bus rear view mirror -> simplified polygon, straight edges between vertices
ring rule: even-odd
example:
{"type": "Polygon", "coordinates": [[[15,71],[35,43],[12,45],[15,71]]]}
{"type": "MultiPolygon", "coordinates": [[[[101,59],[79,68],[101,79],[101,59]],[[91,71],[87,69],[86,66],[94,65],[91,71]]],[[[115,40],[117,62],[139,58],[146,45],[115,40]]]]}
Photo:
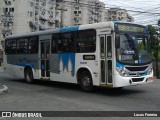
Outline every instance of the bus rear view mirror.
{"type": "Polygon", "coordinates": [[[120,48],[120,36],[118,35],[116,35],[115,46],[115,48],[120,48]]]}

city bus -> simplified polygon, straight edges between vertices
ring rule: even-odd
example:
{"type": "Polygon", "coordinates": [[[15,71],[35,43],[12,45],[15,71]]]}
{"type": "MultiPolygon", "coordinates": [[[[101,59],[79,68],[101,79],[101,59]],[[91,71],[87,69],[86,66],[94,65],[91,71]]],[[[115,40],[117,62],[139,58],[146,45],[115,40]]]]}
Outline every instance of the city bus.
{"type": "Polygon", "coordinates": [[[32,83],[36,80],[46,80],[62,82],[70,83],[79,84],[82,90],[87,91],[93,90],[93,86],[97,86],[118,88],[122,88],[122,87],[149,83],[153,81],[153,74],[152,61],[150,53],[150,44],[148,31],[146,27],[138,24],[123,22],[113,21],[105,22],[75,26],[72,26],[50,30],[29,33],[10,36],[6,38],[5,43],[4,67],[4,71],[17,77],[24,78],[28,83],[32,83]]]}

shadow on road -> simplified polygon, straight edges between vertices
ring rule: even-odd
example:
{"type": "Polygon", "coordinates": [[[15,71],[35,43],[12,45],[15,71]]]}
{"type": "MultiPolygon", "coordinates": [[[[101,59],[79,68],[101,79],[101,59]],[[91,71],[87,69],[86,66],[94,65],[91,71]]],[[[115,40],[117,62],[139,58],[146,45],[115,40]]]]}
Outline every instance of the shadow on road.
{"type": "MultiPolygon", "coordinates": [[[[112,88],[98,87],[94,87],[94,91],[91,93],[89,94],[97,94],[107,96],[111,96],[115,97],[119,96],[123,96],[131,94],[138,94],[146,92],[145,89],[140,88],[142,87],[134,86],[127,86],[129,87],[119,88],[112,88]]],[[[37,80],[33,83],[35,84],[31,84],[29,85],[44,86],[50,88],[54,88],[53,91],[56,90],[70,90],[76,92],[80,92],[85,93],[83,92],[82,92],[79,86],[79,85],[68,83],[59,82],[49,81],[45,81],[37,80]]],[[[24,84],[28,84],[25,80],[21,79],[8,79],[9,81],[16,82],[24,84]]],[[[48,90],[50,93],[51,91],[52,90],[48,90]]],[[[46,91],[47,93],[47,89],[46,91]]],[[[87,92],[86,94],[88,94],[87,92]]]]}

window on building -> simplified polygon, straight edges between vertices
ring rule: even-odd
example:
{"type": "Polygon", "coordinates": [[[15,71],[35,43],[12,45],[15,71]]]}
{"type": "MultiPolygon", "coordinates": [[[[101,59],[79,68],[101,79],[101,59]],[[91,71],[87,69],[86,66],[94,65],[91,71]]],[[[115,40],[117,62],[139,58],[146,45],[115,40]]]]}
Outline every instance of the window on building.
{"type": "Polygon", "coordinates": [[[9,12],[14,12],[14,8],[9,8],[9,12]]]}
{"type": "Polygon", "coordinates": [[[9,8],[3,8],[3,12],[9,12],[9,8]]]}

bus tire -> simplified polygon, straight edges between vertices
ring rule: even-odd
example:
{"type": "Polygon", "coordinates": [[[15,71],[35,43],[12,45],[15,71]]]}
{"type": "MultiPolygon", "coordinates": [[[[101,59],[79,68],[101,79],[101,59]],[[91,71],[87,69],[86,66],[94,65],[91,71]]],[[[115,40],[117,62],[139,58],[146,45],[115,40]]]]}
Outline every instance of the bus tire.
{"type": "Polygon", "coordinates": [[[27,68],[25,71],[25,78],[26,82],[31,84],[32,83],[34,82],[33,73],[31,68],[27,68]]]}
{"type": "Polygon", "coordinates": [[[82,72],[82,74],[80,76],[80,86],[83,91],[88,92],[92,92],[93,90],[93,84],[91,74],[89,72],[85,71],[86,72],[82,72]]]}

